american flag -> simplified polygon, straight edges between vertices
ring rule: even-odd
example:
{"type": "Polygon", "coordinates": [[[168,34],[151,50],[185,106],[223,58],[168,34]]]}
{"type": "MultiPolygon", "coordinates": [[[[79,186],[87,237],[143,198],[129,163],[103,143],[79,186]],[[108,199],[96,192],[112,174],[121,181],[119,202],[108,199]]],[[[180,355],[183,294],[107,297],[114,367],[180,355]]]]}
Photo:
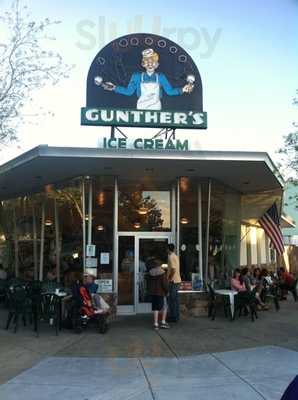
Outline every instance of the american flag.
{"type": "Polygon", "coordinates": [[[264,214],[258,221],[261,226],[271,241],[271,243],[276,250],[279,255],[282,255],[284,251],[283,236],[279,224],[279,219],[278,210],[275,202],[264,214]]]}

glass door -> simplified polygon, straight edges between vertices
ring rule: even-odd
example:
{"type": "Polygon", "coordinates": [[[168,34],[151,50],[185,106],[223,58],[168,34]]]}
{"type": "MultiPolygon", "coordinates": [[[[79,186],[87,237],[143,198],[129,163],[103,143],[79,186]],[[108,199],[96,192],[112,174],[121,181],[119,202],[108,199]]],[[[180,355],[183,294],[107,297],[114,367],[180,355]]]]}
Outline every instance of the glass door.
{"type": "Polygon", "coordinates": [[[171,238],[171,234],[151,233],[121,233],[118,237],[118,305],[117,310],[119,314],[125,314],[146,313],[151,311],[151,301],[149,291],[149,272],[147,267],[148,261],[153,257],[159,259],[162,264],[167,264],[167,246],[171,238]]]}
{"type": "Polygon", "coordinates": [[[131,235],[126,235],[124,236],[119,236],[118,239],[118,312],[122,314],[128,314],[135,313],[135,266],[136,262],[135,253],[136,255],[135,246],[136,241],[135,236],[131,235]]]}
{"type": "Polygon", "coordinates": [[[149,272],[147,266],[148,262],[152,257],[156,258],[160,260],[162,264],[167,264],[167,246],[169,241],[168,237],[157,236],[153,237],[143,237],[139,236],[136,241],[136,253],[135,251],[137,261],[136,266],[136,276],[135,280],[136,284],[136,313],[146,313],[151,311],[151,302],[150,295],[148,291],[149,283],[149,272]]]}

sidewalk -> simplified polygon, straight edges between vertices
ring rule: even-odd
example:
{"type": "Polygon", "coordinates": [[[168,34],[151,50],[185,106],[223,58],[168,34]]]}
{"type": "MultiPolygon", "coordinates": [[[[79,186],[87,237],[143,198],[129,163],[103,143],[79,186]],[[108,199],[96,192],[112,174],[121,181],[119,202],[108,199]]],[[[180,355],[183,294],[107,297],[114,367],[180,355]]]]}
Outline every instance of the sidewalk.
{"type": "Polygon", "coordinates": [[[231,399],[254,400],[279,400],[285,389],[297,373],[298,359],[298,353],[277,347],[261,347],[261,348],[178,358],[97,358],[51,357],[44,360],[32,368],[0,387],[0,398],[7,400],[53,400],[168,400],[195,399],[214,400],[231,399]]]}
{"type": "MultiPolygon", "coordinates": [[[[57,338],[53,329],[47,326],[42,326],[39,339],[35,337],[31,327],[22,328],[16,334],[1,328],[5,325],[6,313],[2,308],[0,312],[0,383],[4,383],[39,363],[47,363],[49,359],[74,360],[85,356],[88,360],[87,364],[107,358],[117,359],[122,358],[134,359],[138,363],[144,364],[140,360],[156,358],[160,364],[174,363],[186,357],[191,357],[199,364],[207,358],[217,362],[217,354],[224,352],[254,348],[261,348],[257,352],[263,357],[262,346],[277,346],[291,357],[295,357],[296,353],[287,353],[286,349],[298,350],[298,304],[290,300],[282,303],[280,312],[271,311],[259,313],[259,319],[253,323],[247,318],[242,317],[231,322],[219,314],[215,321],[211,321],[206,317],[183,319],[179,324],[173,324],[170,330],[154,332],[150,315],[141,315],[129,317],[120,317],[112,323],[111,328],[106,335],[100,335],[91,329],[80,335],[75,335],[72,331],[62,330],[57,338]]],[[[298,374],[298,360],[295,369],[292,365],[286,366],[282,373],[285,377],[285,381],[281,382],[281,386],[290,380],[292,376],[298,374]]],[[[272,367],[270,362],[263,367],[268,371],[270,379],[272,367]]],[[[207,373],[215,377],[217,369],[211,370],[207,373]]],[[[237,373],[237,368],[233,373],[237,373]]]]}

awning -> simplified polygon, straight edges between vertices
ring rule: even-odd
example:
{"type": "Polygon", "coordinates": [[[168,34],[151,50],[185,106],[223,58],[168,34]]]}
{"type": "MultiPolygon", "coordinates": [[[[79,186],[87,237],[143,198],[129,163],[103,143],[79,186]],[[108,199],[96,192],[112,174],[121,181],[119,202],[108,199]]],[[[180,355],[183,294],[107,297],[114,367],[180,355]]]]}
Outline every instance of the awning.
{"type": "Polygon", "coordinates": [[[211,178],[221,182],[242,193],[252,193],[266,191],[282,190],[284,182],[277,169],[267,153],[259,152],[230,152],[208,151],[191,151],[179,152],[175,151],[115,150],[106,150],[93,148],[50,147],[46,145],[41,145],[0,166],[0,199],[3,200],[40,191],[48,184],[54,184],[74,177],[88,175],[104,175],[117,176],[122,179],[140,180],[149,175],[151,179],[169,181],[181,176],[195,176],[201,178],[211,178]]]}
{"type": "Polygon", "coordinates": [[[295,222],[290,216],[283,213],[281,217],[281,219],[280,224],[281,228],[294,228],[296,227],[296,223],[295,222]]]}

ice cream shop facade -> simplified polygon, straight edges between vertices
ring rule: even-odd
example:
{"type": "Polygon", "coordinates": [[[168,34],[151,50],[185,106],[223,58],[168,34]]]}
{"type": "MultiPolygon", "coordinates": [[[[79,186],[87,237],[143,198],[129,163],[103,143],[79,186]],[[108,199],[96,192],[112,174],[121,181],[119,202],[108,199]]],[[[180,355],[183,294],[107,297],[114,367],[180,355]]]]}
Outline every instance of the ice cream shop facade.
{"type": "Polygon", "coordinates": [[[146,281],[147,274],[146,261],[153,256],[160,258],[163,263],[167,264],[167,243],[175,243],[180,260],[183,288],[193,291],[203,291],[206,281],[214,281],[218,286],[225,287],[234,268],[243,265],[272,265],[277,259],[257,221],[274,202],[280,207],[283,182],[267,153],[198,151],[192,149],[190,140],[180,139],[179,128],[189,129],[189,135],[201,134],[198,130],[207,128],[207,114],[203,110],[201,77],[197,68],[187,53],[173,42],[155,35],[138,34],[126,36],[116,40],[100,51],[91,65],[87,80],[87,105],[81,109],[81,124],[86,125],[107,125],[107,134],[102,137],[100,148],[80,148],[39,146],[0,167],[1,230],[0,235],[0,255],[3,266],[18,276],[43,280],[48,269],[56,269],[58,279],[63,279],[67,271],[90,272],[97,277],[103,291],[117,293],[119,313],[136,313],[150,310],[146,281]],[[130,135],[125,127],[149,127],[152,136],[130,135]]]}

